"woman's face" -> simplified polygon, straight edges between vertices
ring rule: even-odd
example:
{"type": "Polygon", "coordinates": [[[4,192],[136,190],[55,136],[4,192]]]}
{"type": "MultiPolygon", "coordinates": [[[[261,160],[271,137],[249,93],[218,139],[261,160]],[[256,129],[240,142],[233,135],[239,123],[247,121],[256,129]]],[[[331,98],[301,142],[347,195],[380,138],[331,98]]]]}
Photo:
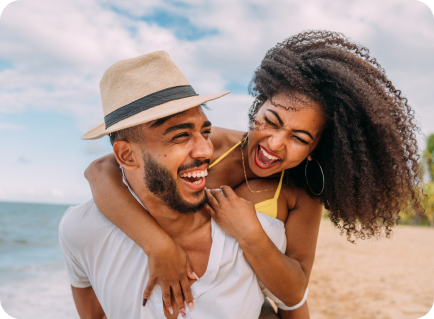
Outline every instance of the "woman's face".
{"type": "Polygon", "coordinates": [[[255,123],[252,129],[249,133],[248,144],[248,157],[249,165],[254,174],[261,177],[265,177],[299,165],[315,148],[319,141],[326,122],[324,115],[322,115],[322,107],[317,103],[304,96],[298,94],[278,93],[271,100],[267,100],[258,112],[255,118],[255,123]],[[282,107],[290,108],[288,110],[282,107]]]}

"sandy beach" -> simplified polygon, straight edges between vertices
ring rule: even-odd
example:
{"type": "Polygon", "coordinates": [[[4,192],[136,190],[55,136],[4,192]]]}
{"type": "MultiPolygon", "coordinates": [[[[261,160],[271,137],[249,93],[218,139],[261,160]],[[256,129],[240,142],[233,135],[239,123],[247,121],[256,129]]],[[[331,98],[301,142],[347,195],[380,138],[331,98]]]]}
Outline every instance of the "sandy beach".
{"type": "Polygon", "coordinates": [[[309,286],[310,293],[308,299],[309,306],[312,319],[345,319],[415,319],[426,315],[433,305],[434,297],[434,228],[410,226],[400,226],[396,228],[391,239],[381,238],[382,239],[358,240],[355,245],[347,241],[345,236],[340,236],[339,232],[329,220],[323,220],[321,224],[316,255],[309,286]]]}

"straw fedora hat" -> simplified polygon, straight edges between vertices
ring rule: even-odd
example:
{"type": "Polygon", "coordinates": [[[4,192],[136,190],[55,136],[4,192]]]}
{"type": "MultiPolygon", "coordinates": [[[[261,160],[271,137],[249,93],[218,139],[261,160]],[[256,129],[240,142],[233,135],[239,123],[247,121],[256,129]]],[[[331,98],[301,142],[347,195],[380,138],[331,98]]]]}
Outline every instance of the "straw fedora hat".
{"type": "Polygon", "coordinates": [[[100,88],[104,118],[104,122],[83,135],[81,139],[97,139],[109,133],[145,123],[178,113],[218,98],[230,93],[230,91],[207,95],[198,95],[194,90],[186,78],[170,58],[167,52],[159,51],[138,57],[117,62],[108,68],[101,79],[100,88]]]}

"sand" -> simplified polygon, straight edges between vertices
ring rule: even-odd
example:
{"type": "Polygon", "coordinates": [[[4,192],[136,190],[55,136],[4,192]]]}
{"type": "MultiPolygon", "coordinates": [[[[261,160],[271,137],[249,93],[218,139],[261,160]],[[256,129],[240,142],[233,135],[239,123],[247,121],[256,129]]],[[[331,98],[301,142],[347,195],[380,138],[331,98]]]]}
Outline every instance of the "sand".
{"type": "Polygon", "coordinates": [[[425,316],[432,307],[434,300],[434,228],[411,226],[400,226],[396,228],[391,239],[384,238],[380,239],[358,240],[355,245],[347,241],[345,236],[341,236],[329,220],[323,220],[321,224],[315,261],[310,279],[308,303],[312,319],[414,319],[425,316]]]}

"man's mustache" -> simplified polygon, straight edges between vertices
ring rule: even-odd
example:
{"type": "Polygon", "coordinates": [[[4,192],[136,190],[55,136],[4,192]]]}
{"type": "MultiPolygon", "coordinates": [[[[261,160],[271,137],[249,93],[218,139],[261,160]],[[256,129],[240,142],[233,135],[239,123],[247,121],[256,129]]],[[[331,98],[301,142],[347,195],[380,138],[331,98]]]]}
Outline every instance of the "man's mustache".
{"type": "Polygon", "coordinates": [[[196,168],[201,166],[205,164],[209,164],[210,163],[210,159],[208,159],[204,161],[196,160],[195,160],[187,164],[181,165],[178,169],[178,175],[180,171],[183,171],[196,168]]]}

